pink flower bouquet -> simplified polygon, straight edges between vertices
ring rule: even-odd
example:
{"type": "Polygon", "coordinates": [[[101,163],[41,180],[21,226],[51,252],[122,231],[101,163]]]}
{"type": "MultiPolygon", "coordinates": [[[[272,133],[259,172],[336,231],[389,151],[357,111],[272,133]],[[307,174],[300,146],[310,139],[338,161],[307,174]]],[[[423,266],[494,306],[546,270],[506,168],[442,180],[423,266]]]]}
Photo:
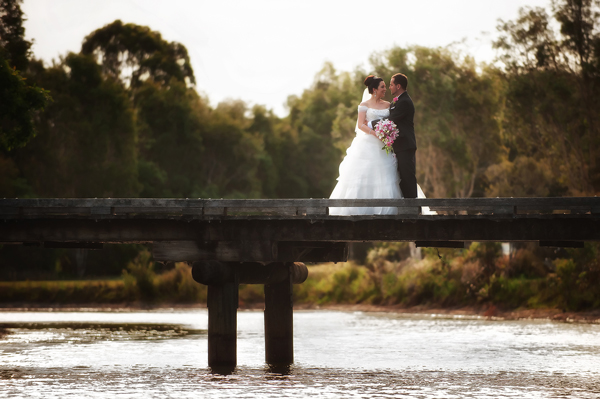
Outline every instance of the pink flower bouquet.
{"type": "Polygon", "coordinates": [[[389,154],[394,152],[392,146],[393,143],[398,136],[399,132],[395,123],[390,120],[386,119],[376,125],[375,133],[378,138],[385,144],[381,149],[385,149],[386,153],[389,154]]]}

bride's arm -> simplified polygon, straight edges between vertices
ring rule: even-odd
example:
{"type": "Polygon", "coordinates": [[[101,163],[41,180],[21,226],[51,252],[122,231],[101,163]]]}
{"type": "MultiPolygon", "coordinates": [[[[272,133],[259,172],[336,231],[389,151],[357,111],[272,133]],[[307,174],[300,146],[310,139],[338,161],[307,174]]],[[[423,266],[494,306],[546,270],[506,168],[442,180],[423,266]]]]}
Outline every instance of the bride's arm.
{"type": "Polygon", "coordinates": [[[367,126],[366,121],[366,108],[365,106],[363,111],[361,106],[359,108],[357,124],[357,125],[360,130],[367,134],[375,135],[375,133],[372,129],[367,126]]]}

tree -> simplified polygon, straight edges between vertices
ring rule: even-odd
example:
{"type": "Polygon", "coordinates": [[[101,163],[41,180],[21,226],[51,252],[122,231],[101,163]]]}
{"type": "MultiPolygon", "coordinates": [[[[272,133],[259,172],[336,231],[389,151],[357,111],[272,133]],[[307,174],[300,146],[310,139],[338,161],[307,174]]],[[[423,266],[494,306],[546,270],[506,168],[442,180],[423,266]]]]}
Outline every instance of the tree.
{"type": "MultiPolygon", "coordinates": [[[[581,105],[584,111],[589,132],[596,135],[587,141],[591,173],[598,176],[593,176],[592,180],[600,179],[600,170],[596,170],[600,161],[600,154],[596,153],[599,142],[597,135],[600,131],[600,119],[597,112],[600,98],[600,30],[600,0],[553,0],[552,6],[555,16],[561,27],[560,32],[563,38],[561,45],[576,62],[575,72],[578,77],[581,94],[581,105]]],[[[600,189],[600,185],[597,185],[596,189],[600,189]]]]}
{"type": "Polygon", "coordinates": [[[133,88],[137,88],[145,79],[150,79],[164,86],[168,86],[172,79],[194,85],[195,79],[186,48],[181,43],[163,41],[161,34],[151,30],[147,27],[133,24],[123,24],[119,19],[93,32],[85,38],[81,50],[82,54],[94,56],[102,67],[103,73],[119,79],[133,88]],[[128,72],[132,76],[127,76],[128,72]]]}
{"type": "Polygon", "coordinates": [[[286,121],[289,126],[289,130],[281,147],[285,154],[284,164],[280,167],[282,171],[280,178],[280,192],[292,197],[328,197],[335,185],[339,164],[347,147],[355,136],[354,129],[356,121],[357,106],[360,101],[364,87],[351,73],[338,73],[330,63],[326,63],[323,68],[316,76],[312,87],[304,91],[300,97],[289,97],[288,102],[290,113],[286,121]]]}
{"type": "Polygon", "coordinates": [[[239,100],[228,100],[220,103],[210,114],[207,122],[208,128],[204,137],[205,151],[199,163],[203,177],[203,192],[209,197],[213,197],[217,194],[222,197],[257,198],[262,197],[262,185],[258,178],[259,167],[264,156],[264,142],[262,137],[249,131],[253,121],[247,117],[248,112],[246,104],[239,100]]]}
{"type": "Polygon", "coordinates": [[[21,71],[26,69],[29,61],[31,42],[24,39],[25,29],[23,26],[23,13],[20,7],[22,0],[0,0],[0,53],[9,61],[9,65],[21,71]]]}
{"type": "Polygon", "coordinates": [[[19,5],[22,1],[16,0],[0,0],[0,105],[0,150],[9,151],[24,145],[35,135],[34,125],[32,120],[37,112],[43,109],[50,99],[49,93],[39,87],[28,85],[22,73],[27,67],[29,61],[31,42],[24,40],[25,30],[22,25],[23,15],[19,5]]]}
{"type": "Polygon", "coordinates": [[[139,161],[138,166],[140,181],[143,186],[142,197],[199,197],[204,179],[201,172],[204,153],[203,143],[207,128],[208,108],[203,99],[192,89],[186,88],[184,83],[174,80],[166,88],[155,82],[147,81],[141,84],[137,92],[137,116],[139,161]]]}
{"type": "Polygon", "coordinates": [[[37,111],[42,110],[50,99],[49,92],[36,86],[31,86],[26,83],[26,79],[15,69],[10,67],[8,61],[0,54],[0,105],[0,147],[1,150],[10,151],[25,145],[35,134],[33,119],[37,111]]]}
{"type": "Polygon", "coordinates": [[[533,157],[539,162],[546,159],[554,177],[554,187],[548,187],[549,196],[564,193],[571,195],[592,195],[600,192],[600,117],[597,110],[600,99],[600,61],[599,2],[595,0],[561,0],[553,2],[553,15],[560,27],[560,31],[553,30],[550,16],[541,8],[522,8],[516,21],[500,22],[498,28],[502,35],[494,46],[501,51],[500,60],[504,62],[504,75],[506,83],[506,111],[503,123],[511,128],[506,129],[505,144],[510,150],[511,163],[518,155],[533,157]]]}
{"type": "Polygon", "coordinates": [[[37,125],[40,133],[29,145],[15,154],[15,158],[23,175],[30,183],[36,195],[44,197],[120,197],[136,196],[140,190],[137,175],[136,130],[134,112],[128,93],[119,82],[112,78],[104,76],[100,67],[92,57],[72,53],[52,67],[46,69],[34,62],[36,73],[30,77],[51,90],[54,96],[54,102],[46,108],[37,125]]]}

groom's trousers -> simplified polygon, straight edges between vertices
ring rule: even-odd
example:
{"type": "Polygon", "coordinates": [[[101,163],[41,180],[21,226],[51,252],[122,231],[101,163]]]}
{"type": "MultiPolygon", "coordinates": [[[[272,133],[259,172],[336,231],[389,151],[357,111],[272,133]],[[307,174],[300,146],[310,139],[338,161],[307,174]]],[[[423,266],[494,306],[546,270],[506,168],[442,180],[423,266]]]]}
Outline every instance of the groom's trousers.
{"type": "Polygon", "coordinates": [[[398,165],[398,170],[401,181],[400,182],[400,187],[404,198],[417,198],[416,164],[416,149],[411,149],[407,150],[399,151],[396,154],[398,165]]]}

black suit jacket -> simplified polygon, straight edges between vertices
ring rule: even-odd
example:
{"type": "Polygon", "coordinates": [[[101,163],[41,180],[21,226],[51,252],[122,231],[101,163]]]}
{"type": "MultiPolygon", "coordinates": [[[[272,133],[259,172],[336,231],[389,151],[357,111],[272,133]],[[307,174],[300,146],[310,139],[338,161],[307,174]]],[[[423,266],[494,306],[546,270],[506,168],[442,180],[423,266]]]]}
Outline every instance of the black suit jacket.
{"type": "MultiPolygon", "coordinates": [[[[406,91],[400,95],[397,102],[392,102],[390,105],[390,114],[387,119],[392,120],[397,126],[399,133],[398,137],[393,144],[393,148],[395,152],[409,150],[417,148],[414,127],[414,118],[415,108],[412,100],[406,91]]],[[[376,120],[371,123],[374,129],[381,120],[376,120]]]]}

